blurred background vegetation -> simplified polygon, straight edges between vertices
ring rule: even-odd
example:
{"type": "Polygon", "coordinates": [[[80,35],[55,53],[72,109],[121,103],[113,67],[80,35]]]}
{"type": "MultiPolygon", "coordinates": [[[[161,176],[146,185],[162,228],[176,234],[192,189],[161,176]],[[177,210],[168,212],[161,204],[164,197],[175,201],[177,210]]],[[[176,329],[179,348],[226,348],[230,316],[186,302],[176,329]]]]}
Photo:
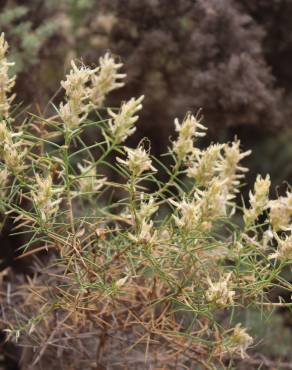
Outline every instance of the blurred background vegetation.
{"type": "MultiPolygon", "coordinates": [[[[109,104],[115,106],[119,101],[145,94],[144,110],[140,117],[138,133],[128,144],[135,144],[146,135],[152,140],[152,151],[156,154],[163,152],[169,141],[169,137],[173,135],[173,117],[182,118],[189,109],[195,112],[201,109],[212,140],[224,141],[239,136],[244,148],[253,150],[253,154],[245,163],[251,169],[246,181],[252,183],[257,173],[271,173],[275,193],[286,187],[286,181],[292,183],[292,117],[292,0],[97,0],[1,0],[0,30],[5,32],[6,38],[10,45],[10,59],[16,62],[15,69],[18,75],[16,86],[17,100],[30,107],[31,111],[49,115],[52,108],[46,104],[56,93],[72,58],[78,58],[91,65],[97,64],[98,58],[108,50],[119,57],[125,65],[124,70],[128,73],[126,86],[112,95],[109,104]]],[[[268,340],[265,344],[268,354],[274,356],[274,351],[281,360],[291,361],[288,349],[278,348],[270,333],[280,332],[287,337],[287,343],[291,343],[291,321],[285,312],[271,326],[258,328],[259,332],[265,330],[268,340]]],[[[257,327],[259,321],[255,313],[248,313],[248,325],[257,327]]]]}
{"type": "Polygon", "coordinates": [[[254,155],[248,164],[251,168],[249,180],[253,182],[256,172],[271,173],[275,186],[292,178],[290,135],[292,104],[291,98],[292,88],[292,1],[285,0],[172,0],[170,5],[169,0],[25,0],[1,0],[0,29],[6,33],[6,37],[11,47],[11,59],[16,61],[15,69],[18,74],[16,89],[18,100],[31,105],[31,110],[43,111],[48,101],[57,90],[71,58],[80,58],[86,63],[95,64],[106,49],[119,56],[124,63],[128,76],[125,88],[117,92],[110,103],[114,106],[119,100],[145,94],[144,112],[140,120],[137,140],[145,136],[151,137],[154,153],[159,154],[168,143],[169,136],[173,134],[173,117],[183,117],[187,110],[197,111],[200,107],[213,140],[228,140],[237,135],[245,146],[253,149],[254,155]]]}

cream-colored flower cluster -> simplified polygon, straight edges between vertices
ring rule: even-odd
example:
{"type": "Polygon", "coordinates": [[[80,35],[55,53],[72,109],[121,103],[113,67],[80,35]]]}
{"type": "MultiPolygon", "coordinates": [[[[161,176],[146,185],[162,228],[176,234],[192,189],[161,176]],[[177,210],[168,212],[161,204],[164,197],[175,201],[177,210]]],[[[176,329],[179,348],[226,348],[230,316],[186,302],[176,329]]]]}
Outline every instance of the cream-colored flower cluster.
{"type": "Polygon", "coordinates": [[[274,231],[291,230],[292,224],[291,225],[292,213],[292,193],[288,191],[285,197],[282,196],[274,200],[270,200],[268,205],[270,209],[269,217],[271,225],[274,231]]]}
{"type": "Polygon", "coordinates": [[[218,164],[217,166],[219,160],[224,160],[221,153],[224,147],[224,144],[215,144],[210,146],[205,150],[196,150],[193,160],[191,164],[187,170],[187,176],[195,179],[198,186],[202,186],[206,187],[212,179],[216,176],[217,170],[218,164]]]}
{"type": "MultiPolygon", "coordinates": [[[[144,193],[142,193],[140,197],[140,207],[136,214],[138,231],[137,235],[129,234],[129,238],[136,243],[146,243],[150,246],[156,242],[158,242],[157,237],[157,230],[153,231],[153,222],[150,218],[159,208],[157,204],[156,205],[155,200],[151,195],[147,201],[144,200],[144,193]]],[[[132,221],[135,222],[135,220],[132,221]]]]}
{"type": "Polygon", "coordinates": [[[254,187],[254,194],[250,191],[249,195],[250,201],[250,209],[244,209],[244,220],[246,225],[250,225],[254,223],[258,217],[267,208],[269,200],[269,190],[271,184],[269,174],[264,179],[259,175],[258,175],[255,182],[254,187]]]}
{"type": "Polygon", "coordinates": [[[274,233],[274,236],[277,242],[278,243],[276,252],[270,255],[269,259],[275,258],[283,261],[292,260],[292,235],[287,235],[283,238],[280,238],[277,233],[274,233]]]}
{"type": "Polygon", "coordinates": [[[174,217],[177,226],[191,229],[209,230],[216,219],[227,216],[228,207],[232,211],[234,206],[232,201],[242,178],[247,169],[240,165],[240,161],[250,154],[250,151],[240,152],[240,141],[235,141],[230,144],[216,144],[210,145],[205,151],[194,147],[194,138],[204,136],[206,128],[196,120],[190,113],[180,126],[177,120],[175,123],[176,129],[179,133],[178,139],[174,144],[174,150],[179,161],[188,161],[188,166],[186,172],[187,176],[195,180],[193,191],[193,199],[174,202],[181,214],[181,217],[174,217]]]}
{"type": "Polygon", "coordinates": [[[120,81],[126,76],[117,72],[122,67],[122,63],[116,63],[111,55],[107,53],[104,57],[99,59],[100,65],[98,68],[91,69],[83,65],[78,67],[73,60],[71,63],[72,68],[66,78],[66,80],[61,82],[61,86],[64,88],[66,95],[66,102],[59,105],[59,114],[66,128],[72,130],[78,128],[84,121],[87,117],[89,112],[93,109],[101,106],[107,94],[113,90],[121,87],[125,84],[120,81]]]}
{"type": "Polygon", "coordinates": [[[134,178],[138,178],[144,172],[150,170],[155,171],[157,170],[153,167],[152,162],[149,155],[146,151],[142,146],[138,146],[136,149],[132,149],[125,146],[125,150],[127,154],[127,159],[125,160],[120,159],[122,158],[117,158],[118,162],[123,164],[129,169],[131,173],[134,178]]]}
{"type": "MultiPolygon", "coordinates": [[[[171,200],[171,203],[177,207],[181,215],[180,217],[174,216],[175,222],[178,227],[182,227],[188,230],[209,230],[212,226],[213,222],[222,217],[227,216],[228,207],[232,211],[234,206],[232,201],[242,178],[247,169],[241,166],[239,162],[248,155],[250,151],[240,152],[240,142],[238,141],[229,144],[219,144],[211,145],[205,150],[194,149],[190,143],[193,141],[189,139],[188,151],[184,153],[188,156],[191,163],[186,172],[187,176],[196,180],[192,195],[193,199],[187,200],[185,199],[179,202],[171,200]]],[[[184,132],[192,132],[189,138],[194,134],[190,129],[190,124],[191,120],[187,120],[184,132]]]]}
{"type": "Polygon", "coordinates": [[[138,233],[135,235],[131,233],[129,233],[129,239],[133,241],[135,243],[148,244],[146,245],[151,246],[157,242],[157,232],[155,229],[153,232],[153,221],[151,220],[147,222],[147,221],[143,219],[140,224],[138,233]]]}
{"type": "Polygon", "coordinates": [[[231,353],[238,354],[243,358],[244,358],[248,355],[246,355],[246,351],[253,343],[253,338],[247,333],[246,329],[241,327],[241,324],[237,324],[233,330],[233,332],[230,336],[228,342],[226,346],[228,352],[231,353]]]}
{"type": "Polygon", "coordinates": [[[249,196],[250,200],[250,208],[244,208],[243,212],[243,216],[246,226],[253,226],[259,216],[265,211],[267,212],[267,217],[265,221],[269,227],[263,234],[261,244],[256,239],[256,234],[252,239],[245,234],[245,239],[249,240],[252,244],[265,251],[273,247],[274,242],[277,242],[277,248],[275,252],[269,255],[269,259],[277,259],[281,261],[285,261],[292,260],[292,237],[291,233],[292,229],[292,193],[288,190],[285,196],[281,196],[273,200],[269,200],[269,191],[271,183],[269,175],[267,175],[265,179],[258,175],[254,186],[254,192],[250,192],[249,196]],[[281,236],[281,232],[287,232],[288,234],[281,236]]]}
{"type": "Polygon", "coordinates": [[[224,147],[224,151],[223,160],[217,162],[218,167],[218,171],[220,174],[220,178],[223,182],[224,191],[227,193],[231,193],[238,192],[237,188],[240,184],[240,182],[244,177],[244,173],[248,171],[248,169],[240,165],[240,161],[251,154],[251,150],[243,152],[240,151],[240,141],[238,140],[231,143],[230,145],[226,144],[224,147]]]}
{"type": "Polygon", "coordinates": [[[17,133],[13,133],[7,126],[6,120],[5,122],[4,120],[0,122],[0,156],[3,161],[6,168],[7,168],[8,172],[16,174],[20,173],[25,167],[24,163],[24,159],[26,155],[26,150],[20,149],[22,145],[22,141],[14,141],[15,138],[21,136],[21,132],[17,133]]]}
{"type": "Polygon", "coordinates": [[[16,95],[11,95],[11,91],[15,83],[15,76],[9,78],[9,68],[15,63],[8,62],[6,56],[8,48],[8,44],[5,40],[4,33],[2,33],[0,37],[0,119],[8,119],[10,106],[15,96],[16,95]]]}
{"type": "Polygon", "coordinates": [[[107,94],[116,89],[118,89],[124,86],[124,82],[121,81],[126,77],[126,74],[119,73],[119,69],[122,67],[123,63],[116,63],[113,57],[108,53],[106,53],[105,56],[99,59],[99,67],[96,73],[91,76],[91,84],[92,88],[90,90],[90,100],[95,107],[101,107],[107,94]]]}
{"type": "Polygon", "coordinates": [[[180,215],[173,217],[177,226],[183,228],[188,231],[203,231],[210,230],[214,221],[215,221],[221,217],[226,216],[227,208],[227,202],[234,197],[231,195],[226,195],[222,190],[222,184],[215,179],[210,185],[209,189],[203,190],[197,189],[192,200],[188,201],[185,199],[179,202],[170,199],[170,203],[176,206],[179,211],[180,215]]]}
{"type": "Polygon", "coordinates": [[[227,208],[229,203],[234,197],[233,195],[226,192],[224,188],[224,183],[216,178],[214,178],[210,183],[209,187],[204,190],[197,189],[195,196],[200,205],[201,213],[201,219],[208,223],[212,222],[219,218],[227,215],[227,208]]]}
{"type": "Polygon", "coordinates": [[[59,108],[59,114],[65,125],[69,129],[74,129],[78,127],[86,118],[88,114],[90,105],[88,101],[89,91],[87,85],[90,77],[95,71],[88,68],[82,65],[81,67],[77,67],[73,60],[71,63],[72,68],[69,73],[66,77],[66,80],[61,82],[61,86],[64,88],[66,95],[67,101],[65,104],[62,102],[59,108]]]}
{"type": "Polygon", "coordinates": [[[198,137],[202,137],[206,135],[205,131],[206,127],[201,124],[192,114],[188,113],[186,117],[180,125],[178,118],[174,120],[175,128],[178,133],[178,138],[173,144],[173,149],[179,161],[186,161],[193,157],[197,149],[194,148],[194,140],[198,137]]]}
{"type": "Polygon", "coordinates": [[[17,174],[24,169],[24,158],[26,154],[26,150],[19,150],[22,145],[21,141],[16,141],[15,138],[21,136],[21,132],[17,133],[12,132],[9,128],[6,120],[9,118],[9,111],[11,103],[15,96],[10,94],[15,82],[15,76],[10,78],[9,75],[9,67],[15,64],[7,62],[6,54],[8,49],[8,45],[4,37],[4,33],[2,33],[0,37],[0,155],[1,159],[4,163],[4,169],[2,170],[2,174],[6,173],[12,173],[17,174]]]}
{"type": "Polygon", "coordinates": [[[250,193],[250,203],[251,207],[248,209],[244,209],[244,218],[246,225],[252,225],[263,211],[267,210],[268,217],[267,220],[269,224],[269,228],[263,235],[262,246],[265,250],[271,247],[273,241],[277,241],[277,248],[275,252],[269,255],[269,259],[277,259],[281,261],[285,261],[292,260],[292,237],[291,233],[292,229],[292,193],[288,190],[285,196],[281,196],[276,199],[270,200],[268,199],[270,184],[270,180],[268,175],[264,180],[258,175],[254,187],[254,193],[250,193]],[[282,231],[289,233],[281,237],[282,231]]]}
{"type": "Polygon", "coordinates": [[[124,141],[131,135],[136,131],[136,127],[134,127],[135,122],[139,119],[138,115],[135,115],[138,111],[142,109],[142,103],[144,96],[139,97],[141,98],[136,99],[132,98],[127,102],[123,103],[118,113],[114,113],[111,109],[108,109],[108,114],[112,117],[109,121],[109,126],[110,132],[116,143],[118,144],[124,141]]]}
{"type": "Polygon", "coordinates": [[[58,188],[54,188],[52,179],[51,175],[45,176],[47,177],[42,177],[38,174],[35,175],[36,184],[36,188],[31,191],[31,196],[34,203],[35,207],[39,214],[41,218],[42,222],[48,223],[57,211],[62,200],[60,195],[64,189],[58,188]]]}
{"type": "Polygon", "coordinates": [[[235,294],[235,291],[231,290],[229,286],[230,284],[231,273],[228,273],[227,276],[223,277],[218,281],[213,283],[209,276],[208,278],[207,276],[207,281],[209,285],[209,287],[206,292],[206,297],[207,301],[215,304],[219,306],[224,306],[229,304],[233,305],[233,298],[235,294]]]}
{"type": "Polygon", "coordinates": [[[180,202],[174,201],[173,199],[169,199],[170,203],[174,205],[179,211],[180,212],[180,216],[179,217],[174,215],[173,216],[175,223],[178,227],[183,228],[187,231],[189,231],[196,228],[199,223],[201,219],[200,207],[198,203],[195,199],[189,201],[185,199],[180,202]]]}
{"type": "Polygon", "coordinates": [[[196,149],[190,165],[187,171],[187,176],[196,180],[196,186],[208,187],[211,181],[215,180],[221,183],[222,189],[222,193],[225,192],[226,196],[229,194],[236,193],[241,180],[248,169],[239,164],[241,160],[250,155],[251,151],[240,152],[240,141],[235,141],[230,144],[217,144],[211,145],[205,150],[196,149]]]}

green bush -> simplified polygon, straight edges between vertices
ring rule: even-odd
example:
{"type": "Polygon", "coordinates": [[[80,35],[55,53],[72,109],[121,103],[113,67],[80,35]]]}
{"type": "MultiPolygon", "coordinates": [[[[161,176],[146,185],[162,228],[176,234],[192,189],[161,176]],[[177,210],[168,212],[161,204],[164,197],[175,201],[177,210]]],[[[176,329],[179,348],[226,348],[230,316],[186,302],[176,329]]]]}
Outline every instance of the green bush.
{"type": "Polygon", "coordinates": [[[1,31],[8,33],[9,39],[12,45],[11,58],[15,63],[12,73],[26,72],[33,66],[39,62],[40,54],[42,48],[47,41],[57,30],[58,24],[52,17],[48,16],[47,17],[46,21],[38,25],[33,24],[33,21],[27,19],[29,12],[34,10],[37,11],[37,3],[34,8],[23,5],[16,5],[12,6],[8,4],[1,12],[0,17],[0,23],[1,31]]]}
{"type": "Polygon", "coordinates": [[[176,138],[171,141],[167,154],[172,164],[168,167],[150,155],[149,142],[144,139],[135,149],[124,146],[124,141],[137,130],[135,125],[142,107],[143,96],[122,103],[119,109],[104,108],[107,93],[123,86],[124,74],[120,72],[121,66],[109,53],[101,58],[98,67],[92,68],[72,62],[72,68],[61,85],[65,92],[65,100],[55,107],[55,116],[45,118],[27,114],[25,121],[16,123],[11,112],[13,79],[8,78],[7,45],[2,34],[0,59],[0,104],[1,208],[6,218],[13,217],[16,226],[12,233],[26,236],[21,258],[30,256],[33,274],[16,276],[7,270],[1,281],[2,328],[10,341],[23,348],[22,369],[89,369],[93,367],[113,369],[138,369],[231,368],[242,359],[253,362],[246,352],[254,342],[247,329],[232,320],[238,312],[252,307],[263,313],[286,303],[268,298],[272,286],[291,291],[291,283],[281,275],[283,270],[289,268],[292,257],[291,219],[292,213],[292,192],[276,199],[269,200],[270,178],[258,176],[250,197],[250,206],[240,205],[241,186],[246,168],[240,163],[250,152],[240,150],[240,142],[212,144],[202,151],[195,144],[206,133],[206,129],[199,118],[188,112],[182,121],[175,120],[176,138]],[[89,147],[82,139],[82,134],[88,130],[99,139],[89,147]],[[164,183],[158,180],[157,172],[164,172],[169,178],[164,183]],[[118,173],[119,183],[110,177],[118,173]],[[97,158],[91,154],[98,149],[97,158]]]}

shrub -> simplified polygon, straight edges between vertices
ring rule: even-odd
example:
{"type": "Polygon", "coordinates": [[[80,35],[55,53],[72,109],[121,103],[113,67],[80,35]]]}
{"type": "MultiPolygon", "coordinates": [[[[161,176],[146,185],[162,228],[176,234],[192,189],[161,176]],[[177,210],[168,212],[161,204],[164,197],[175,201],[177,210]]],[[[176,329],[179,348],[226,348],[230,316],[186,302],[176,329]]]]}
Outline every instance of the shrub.
{"type": "MultiPolygon", "coordinates": [[[[265,30],[242,4],[238,1],[227,0],[221,1],[212,0],[196,1],[189,0],[173,1],[171,8],[166,0],[153,1],[147,0],[138,1],[130,0],[125,3],[120,1],[104,2],[96,16],[93,12],[91,17],[96,19],[88,30],[88,37],[96,40],[96,44],[110,49],[125,60],[125,65],[129,73],[128,82],[123,94],[128,97],[145,92],[145,110],[140,117],[145,125],[140,129],[152,138],[153,127],[162,126],[165,133],[164,137],[166,142],[171,130],[170,122],[173,115],[183,115],[186,110],[196,110],[203,107],[205,117],[210,123],[210,133],[218,135],[219,130],[240,126],[259,127],[266,132],[284,123],[280,89],[281,82],[275,79],[264,49],[265,30]],[[169,102],[168,109],[158,109],[165,101],[169,102]]],[[[89,57],[94,53],[88,51],[89,57]]]]}
{"type": "Polygon", "coordinates": [[[26,234],[27,242],[22,245],[23,256],[30,256],[33,273],[26,275],[16,275],[6,270],[1,282],[3,289],[1,295],[2,318],[1,325],[8,339],[24,349],[21,361],[22,369],[89,369],[93,367],[116,369],[166,368],[170,369],[231,367],[242,358],[248,361],[247,349],[253,345],[253,338],[244,327],[233,319],[238,312],[252,306],[264,313],[285,303],[269,300],[269,289],[280,286],[289,291],[292,285],[282,275],[282,271],[288,268],[292,255],[291,229],[292,193],[269,201],[270,178],[258,176],[250,197],[250,206],[239,205],[240,188],[246,169],[240,162],[251,152],[240,150],[240,142],[213,144],[201,151],[196,145],[198,139],[206,134],[206,129],[198,116],[188,113],[183,120],[175,120],[176,136],[165,155],[173,162],[168,168],[157,158],[151,157],[148,140],[144,140],[135,148],[124,147],[123,141],[136,130],[135,125],[142,107],[143,96],[122,103],[119,109],[103,107],[107,93],[123,86],[122,66],[109,53],[101,58],[98,67],[92,68],[72,62],[72,68],[61,85],[65,92],[65,100],[55,107],[56,115],[47,119],[28,114],[26,120],[16,126],[12,113],[10,92],[13,82],[7,75],[6,44],[2,34],[0,60],[1,82],[0,101],[1,208],[7,218],[14,217],[16,227],[12,232],[26,234]],[[81,134],[85,131],[102,138],[89,147],[83,142],[81,134]],[[106,167],[118,174],[122,181],[114,182],[105,172],[106,167]],[[166,172],[169,181],[161,182],[156,178],[159,171],[166,172]],[[93,149],[98,149],[99,157],[92,156],[93,149]],[[117,160],[107,160],[112,153],[117,160]]]}
{"type": "Polygon", "coordinates": [[[12,45],[11,58],[16,62],[13,68],[14,72],[27,72],[31,67],[36,65],[39,61],[41,50],[47,41],[57,30],[57,25],[49,11],[48,6],[43,9],[39,1],[31,1],[29,6],[12,3],[9,0],[1,11],[0,18],[0,24],[1,30],[6,32],[12,45]],[[35,12],[46,21],[39,24],[30,14],[35,12]]]}

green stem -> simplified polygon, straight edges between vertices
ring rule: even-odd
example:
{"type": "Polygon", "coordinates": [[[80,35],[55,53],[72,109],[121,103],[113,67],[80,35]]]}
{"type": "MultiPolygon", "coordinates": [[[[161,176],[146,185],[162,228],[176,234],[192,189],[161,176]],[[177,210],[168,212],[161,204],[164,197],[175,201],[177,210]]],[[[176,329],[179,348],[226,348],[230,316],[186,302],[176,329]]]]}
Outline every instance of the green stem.
{"type": "Polygon", "coordinates": [[[66,195],[68,208],[69,212],[69,216],[71,228],[72,233],[74,234],[75,232],[74,217],[72,203],[71,196],[71,192],[70,188],[71,188],[70,174],[69,163],[69,146],[70,148],[71,139],[69,131],[66,128],[65,135],[65,143],[63,152],[65,175],[65,179],[66,195]]]}

